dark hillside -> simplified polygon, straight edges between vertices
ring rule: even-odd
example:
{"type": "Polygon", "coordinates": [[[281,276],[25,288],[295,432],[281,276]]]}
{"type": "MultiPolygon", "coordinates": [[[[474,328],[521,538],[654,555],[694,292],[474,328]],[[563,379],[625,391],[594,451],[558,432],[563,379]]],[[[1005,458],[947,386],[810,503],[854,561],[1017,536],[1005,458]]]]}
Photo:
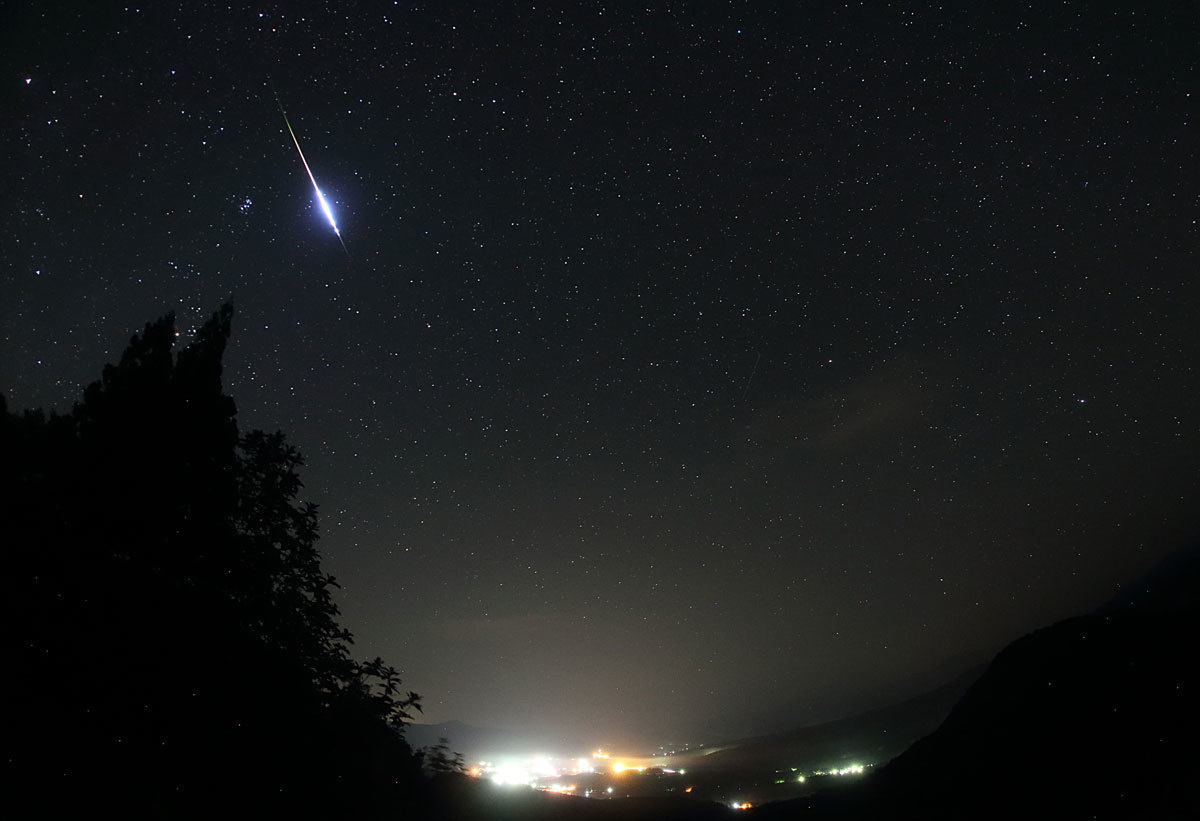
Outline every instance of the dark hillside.
{"type": "Polygon", "coordinates": [[[981,671],[975,670],[937,689],[900,703],[839,720],[734,742],[713,753],[697,758],[688,764],[694,771],[745,772],[769,773],[784,766],[806,771],[838,766],[851,761],[882,764],[904,751],[916,740],[933,731],[943,720],[981,671]]]}
{"type": "Polygon", "coordinates": [[[1195,656],[1200,634],[1194,611],[1186,614],[1129,609],[1071,619],[1023,637],[1003,650],[936,732],[921,740],[857,789],[834,792],[763,808],[757,818],[808,816],[823,818],[1200,818],[1200,801],[1193,785],[1199,759],[1196,743],[1198,706],[1195,656]]]}

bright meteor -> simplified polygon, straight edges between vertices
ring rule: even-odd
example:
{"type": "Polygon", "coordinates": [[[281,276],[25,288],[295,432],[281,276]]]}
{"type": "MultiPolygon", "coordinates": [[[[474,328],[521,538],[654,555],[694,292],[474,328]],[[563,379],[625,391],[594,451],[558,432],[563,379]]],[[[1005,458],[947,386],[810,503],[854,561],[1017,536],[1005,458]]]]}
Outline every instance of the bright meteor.
{"type": "Polygon", "coordinates": [[[316,197],[321,209],[346,253],[349,257],[348,251],[335,220],[331,207],[322,193],[308,164],[295,133],[288,119],[280,98],[276,91],[275,96],[289,133],[292,138],[303,165],[313,186],[316,197]]]}

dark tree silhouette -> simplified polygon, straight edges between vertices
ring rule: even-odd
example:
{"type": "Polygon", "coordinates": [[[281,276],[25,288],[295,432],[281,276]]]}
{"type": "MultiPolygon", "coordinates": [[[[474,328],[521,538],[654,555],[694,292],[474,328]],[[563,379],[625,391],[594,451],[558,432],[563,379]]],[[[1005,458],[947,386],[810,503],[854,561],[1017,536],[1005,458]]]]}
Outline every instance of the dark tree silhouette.
{"type": "Polygon", "coordinates": [[[463,757],[460,753],[452,752],[447,737],[441,737],[437,744],[417,750],[424,770],[433,775],[460,774],[464,773],[466,769],[463,757]]]}
{"type": "Polygon", "coordinates": [[[224,810],[341,814],[353,809],[417,808],[421,799],[420,764],[401,733],[420,697],[402,690],[398,672],[380,660],[355,661],[332,594],[337,582],[320,567],[316,508],[299,501],[301,457],[281,433],[238,433],[235,403],[221,391],[221,365],[234,311],[225,305],[176,356],[173,315],[147,325],[69,415],[11,414],[0,396],[3,594],[6,609],[4,659],[13,690],[1,734],[10,797],[38,804],[43,814],[115,803],[126,809],[176,816],[224,810]]]}

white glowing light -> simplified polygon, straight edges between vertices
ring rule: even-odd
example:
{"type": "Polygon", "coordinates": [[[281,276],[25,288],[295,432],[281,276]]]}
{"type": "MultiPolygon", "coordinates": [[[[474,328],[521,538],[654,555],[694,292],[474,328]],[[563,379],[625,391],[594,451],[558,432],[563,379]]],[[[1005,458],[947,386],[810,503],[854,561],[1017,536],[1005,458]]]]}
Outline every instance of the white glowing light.
{"type": "MultiPolygon", "coordinates": [[[[509,787],[523,785],[546,792],[572,795],[591,794],[593,790],[583,790],[577,785],[570,783],[566,778],[584,773],[610,772],[615,775],[630,773],[641,773],[665,763],[665,759],[642,759],[638,762],[627,760],[613,759],[598,749],[591,758],[560,759],[549,755],[517,756],[498,762],[480,761],[468,770],[469,776],[490,780],[496,785],[509,787]],[[604,768],[597,767],[598,760],[604,760],[604,768]]],[[[661,770],[664,774],[681,775],[685,771],[662,766],[661,770]]],[[[615,791],[610,787],[605,791],[610,795],[615,791]]]]}
{"type": "Polygon", "coordinates": [[[331,208],[329,204],[321,191],[314,183],[314,187],[317,198],[321,208],[335,233],[340,239],[340,231],[337,225],[331,208]]]}
{"type": "Polygon", "coordinates": [[[841,776],[855,774],[862,774],[864,771],[864,766],[860,764],[853,764],[841,769],[835,769],[831,771],[831,775],[841,776]]]}
{"type": "Polygon", "coordinates": [[[516,785],[529,783],[532,779],[528,770],[518,765],[512,764],[508,764],[495,768],[492,774],[492,778],[493,782],[499,785],[511,784],[516,785]]]}
{"type": "Polygon", "coordinates": [[[558,775],[559,771],[548,757],[544,756],[536,756],[533,760],[531,771],[538,776],[553,777],[558,775]]]}

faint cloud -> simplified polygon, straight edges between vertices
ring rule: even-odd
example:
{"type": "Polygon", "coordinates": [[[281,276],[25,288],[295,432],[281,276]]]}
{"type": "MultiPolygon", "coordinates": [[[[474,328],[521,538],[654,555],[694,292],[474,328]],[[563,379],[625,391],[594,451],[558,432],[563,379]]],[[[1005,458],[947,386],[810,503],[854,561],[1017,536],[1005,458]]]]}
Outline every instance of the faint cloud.
{"type": "Polygon", "coordinates": [[[760,411],[749,424],[750,440],[761,446],[805,452],[842,451],[870,445],[918,428],[924,429],[938,416],[943,396],[942,375],[935,375],[931,361],[905,357],[888,361],[827,387],[817,396],[796,396],[785,398],[760,411]]]}
{"type": "Polygon", "coordinates": [[[920,367],[909,361],[889,364],[854,379],[803,407],[801,412],[812,422],[813,440],[816,447],[839,448],[856,446],[876,439],[890,437],[918,424],[932,412],[935,398],[920,367]]]}

